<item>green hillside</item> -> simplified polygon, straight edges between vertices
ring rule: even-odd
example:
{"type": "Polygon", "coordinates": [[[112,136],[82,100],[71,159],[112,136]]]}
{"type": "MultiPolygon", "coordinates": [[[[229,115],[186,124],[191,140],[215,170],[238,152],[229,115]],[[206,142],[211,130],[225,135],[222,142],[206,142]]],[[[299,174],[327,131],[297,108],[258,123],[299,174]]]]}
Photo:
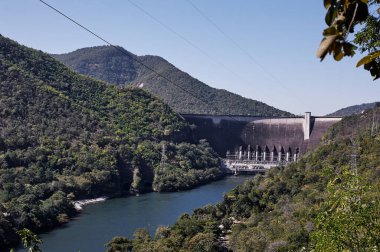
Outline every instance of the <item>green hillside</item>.
{"type": "Polygon", "coordinates": [[[107,195],[111,196],[155,190],[164,191],[187,189],[222,176],[218,157],[205,141],[196,145],[185,142],[189,131],[189,126],[165,104],[141,89],[116,87],[76,73],[43,52],[27,48],[0,35],[0,250],[18,240],[15,231],[24,227],[38,232],[66,222],[77,213],[72,205],[73,200],[107,195]],[[167,158],[163,160],[161,155],[163,147],[167,158]]]}
{"type": "Polygon", "coordinates": [[[344,118],[327,133],[322,144],[313,152],[299,161],[284,168],[272,169],[264,176],[258,176],[226,194],[221,203],[194,210],[192,215],[183,214],[173,226],[158,228],[155,237],[151,237],[145,230],[137,230],[132,241],[123,237],[115,237],[108,245],[108,251],[121,251],[120,248],[133,248],[133,251],[302,251],[378,251],[380,242],[380,106],[363,114],[344,118]]]}
{"type": "Polygon", "coordinates": [[[368,109],[370,109],[376,106],[377,102],[372,102],[374,103],[364,103],[359,105],[355,105],[343,108],[336,111],[332,113],[327,115],[328,116],[339,116],[343,117],[344,116],[348,116],[356,114],[359,114],[368,109]]]}
{"type": "Polygon", "coordinates": [[[213,114],[250,115],[273,116],[290,116],[290,113],[277,109],[261,102],[245,98],[227,91],[213,88],[183,72],[162,58],[157,56],[137,56],[120,47],[118,50],[110,46],[97,46],[99,47],[83,48],[70,53],[52,56],[59,60],[76,71],[83,74],[93,77],[118,85],[132,85],[141,87],[156,96],[160,98],[176,111],[180,113],[213,114]],[[208,106],[153,72],[142,65],[133,60],[136,59],[172,81],[177,85],[193,94],[210,105],[208,106]],[[119,51],[123,49],[125,53],[119,51]]]}

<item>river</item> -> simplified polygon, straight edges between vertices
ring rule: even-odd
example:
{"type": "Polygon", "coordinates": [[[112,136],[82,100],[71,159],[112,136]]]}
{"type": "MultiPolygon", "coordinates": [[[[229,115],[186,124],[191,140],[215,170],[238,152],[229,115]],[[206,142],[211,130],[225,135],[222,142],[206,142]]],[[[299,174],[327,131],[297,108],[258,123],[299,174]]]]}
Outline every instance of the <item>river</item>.
{"type": "MultiPolygon", "coordinates": [[[[137,196],[133,196],[121,198],[116,198],[90,205],[84,206],[82,213],[74,220],[70,222],[63,227],[41,235],[40,236],[44,242],[40,249],[45,252],[90,252],[105,251],[104,244],[111,240],[115,236],[124,236],[131,237],[136,228],[147,228],[152,235],[158,226],[163,225],[169,225],[174,223],[180,215],[186,212],[191,214],[192,210],[209,204],[214,204],[221,201],[225,193],[251,177],[245,176],[229,176],[224,179],[187,191],[167,193],[150,193],[137,196]]],[[[20,249],[16,251],[24,251],[20,249]]]]}

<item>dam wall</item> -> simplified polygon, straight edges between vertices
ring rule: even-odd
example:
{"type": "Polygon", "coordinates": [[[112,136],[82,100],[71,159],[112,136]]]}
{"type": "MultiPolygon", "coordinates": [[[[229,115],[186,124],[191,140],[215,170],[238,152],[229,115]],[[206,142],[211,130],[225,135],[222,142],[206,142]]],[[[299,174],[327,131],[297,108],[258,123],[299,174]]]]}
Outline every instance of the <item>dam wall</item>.
{"type": "Polygon", "coordinates": [[[313,149],[318,145],[327,129],[337,122],[341,120],[341,117],[325,117],[311,116],[311,112],[306,112],[304,117],[269,117],[251,116],[203,115],[181,114],[190,124],[195,125],[192,135],[194,142],[203,139],[207,139],[210,144],[220,156],[225,157],[228,150],[233,153],[238,151],[241,145],[245,151],[250,147],[250,150],[262,153],[268,153],[268,155],[278,155],[277,153],[289,154],[292,155],[297,154],[301,155],[313,149]]]}

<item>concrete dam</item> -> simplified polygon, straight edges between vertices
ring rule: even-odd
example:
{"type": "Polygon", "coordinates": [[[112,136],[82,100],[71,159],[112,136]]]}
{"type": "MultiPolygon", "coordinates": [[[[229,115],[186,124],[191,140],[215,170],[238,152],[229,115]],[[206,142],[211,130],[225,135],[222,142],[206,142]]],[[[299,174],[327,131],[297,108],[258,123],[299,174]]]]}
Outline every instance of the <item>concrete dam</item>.
{"type": "Polygon", "coordinates": [[[182,114],[186,121],[195,126],[192,134],[193,140],[207,139],[210,144],[219,155],[224,158],[235,156],[235,159],[244,159],[260,161],[295,161],[301,155],[315,148],[321,140],[324,134],[330,126],[342,119],[341,117],[334,117],[312,116],[310,112],[306,112],[304,116],[294,117],[273,117],[247,116],[213,115],[182,114]]]}

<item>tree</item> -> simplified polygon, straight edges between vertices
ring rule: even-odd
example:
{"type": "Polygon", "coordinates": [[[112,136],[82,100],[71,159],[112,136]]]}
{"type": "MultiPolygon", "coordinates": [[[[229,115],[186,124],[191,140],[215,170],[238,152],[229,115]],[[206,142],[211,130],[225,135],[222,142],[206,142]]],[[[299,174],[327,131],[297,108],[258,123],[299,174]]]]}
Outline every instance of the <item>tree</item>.
{"type": "Polygon", "coordinates": [[[343,57],[348,56],[352,57],[358,50],[366,55],[357,63],[357,67],[364,66],[364,69],[369,71],[376,81],[380,76],[380,4],[380,0],[324,0],[324,5],[327,10],[325,20],[328,27],[323,32],[324,37],[317,51],[317,55],[322,61],[327,54],[332,54],[335,60],[340,61],[343,57]],[[363,25],[360,31],[355,31],[355,27],[359,24],[363,25]],[[354,40],[350,42],[349,33],[354,34],[354,40]]]}
{"type": "Polygon", "coordinates": [[[107,248],[107,252],[129,252],[133,251],[133,246],[132,241],[125,237],[122,237],[116,236],[109,242],[105,245],[107,248]]]}
{"type": "Polygon", "coordinates": [[[41,252],[41,251],[38,245],[42,243],[42,240],[36,235],[31,231],[28,229],[24,228],[24,229],[17,231],[21,239],[22,243],[25,248],[28,248],[28,252],[41,252]]]}
{"type": "Polygon", "coordinates": [[[137,229],[136,229],[133,235],[133,239],[134,238],[132,242],[134,251],[138,251],[145,252],[152,251],[152,239],[147,229],[143,228],[139,228],[137,229]]]}
{"type": "Polygon", "coordinates": [[[329,182],[327,189],[328,196],[326,202],[323,203],[316,220],[316,229],[312,234],[312,241],[315,252],[322,251],[378,251],[380,244],[380,204],[378,192],[378,184],[372,185],[367,184],[361,177],[349,170],[347,166],[343,169],[342,174],[329,182]]]}
{"type": "Polygon", "coordinates": [[[192,237],[188,242],[186,246],[190,251],[202,252],[206,252],[217,251],[217,241],[212,233],[198,233],[192,237]]]}

